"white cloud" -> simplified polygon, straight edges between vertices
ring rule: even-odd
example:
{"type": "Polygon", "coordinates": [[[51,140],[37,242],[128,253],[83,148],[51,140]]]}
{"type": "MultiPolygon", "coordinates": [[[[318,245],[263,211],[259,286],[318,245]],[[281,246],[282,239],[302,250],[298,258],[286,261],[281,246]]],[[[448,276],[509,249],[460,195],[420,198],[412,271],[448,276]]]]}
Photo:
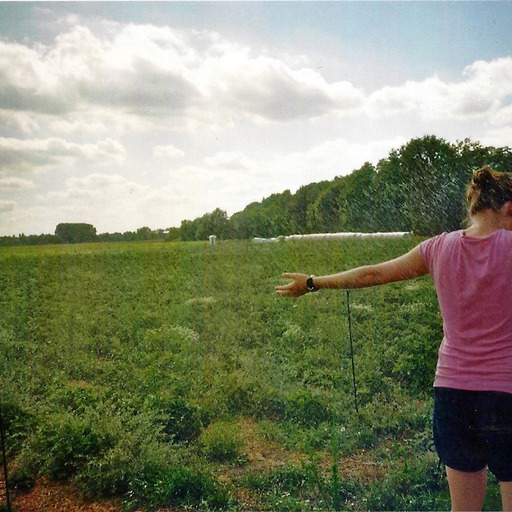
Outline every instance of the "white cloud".
{"type": "Polygon", "coordinates": [[[282,60],[261,55],[252,57],[249,49],[225,43],[217,46],[201,68],[201,82],[205,83],[210,98],[217,98],[221,108],[233,116],[246,116],[271,121],[288,121],[322,116],[331,113],[346,111],[352,111],[361,105],[363,98],[361,92],[347,82],[327,83],[319,72],[308,68],[293,69],[282,60]]]}
{"type": "Polygon", "coordinates": [[[285,121],[321,116],[338,111],[351,111],[361,105],[363,95],[347,82],[327,83],[317,71],[307,68],[294,69],[283,60],[260,55],[252,56],[250,49],[229,42],[212,32],[180,31],[165,27],[126,25],[111,37],[96,35],[87,27],[77,26],[57,36],[51,46],[36,45],[32,48],[17,44],[0,43],[0,102],[12,113],[13,121],[18,112],[30,112],[39,116],[50,115],[61,116],[55,127],[61,131],[87,129],[87,122],[66,117],[93,110],[104,116],[104,120],[96,119],[96,125],[107,122],[115,126],[123,124],[124,116],[134,116],[161,123],[163,119],[177,118],[187,127],[196,122],[228,124],[232,118],[247,117],[277,121],[285,121]]]}
{"type": "Polygon", "coordinates": [[[0,126],[4,126],[15,130],[24,134],[31,134],[39,130],[39,124],[35,121],[31,115],[24,112],[16,112],[0,109],[0,126]]]}
{"type": "Polygon", "coordinates": [[[144,219],[144,213],[141,208],[141,204],[151,192],[151,188],[146,185],[132,181],[118,174],[93,173],[86,176],[70,178],[66,180],[64,188],[60,190],[54,190],[39,198],[40,202],[51,207],[52,217],[59,222],[87,222],[93,224],[99,232],[132,230],[145,224],[144,219]]]}
{"type": "Polygon", "coordinates": [[[94,34],[87,27],[76,26],[66,33],[60,34],[50,46],[36,45],[31,48],[18,44],[0,43],[0,102],[6,110],[29,112],[62,116],[74,112],[80,112],[86,106],[106,109],[104,113],[112,121],[122,113],[159,117],[183,112],[198,93],[189,79],[185,76],[183,62],[184,54],[182,50],[183,43],[170,29],[159,30],[155,27],[149,27],[128,25],[111,39],[94,34]]]}
{"type": "Polygon", "coordinates": [[[16,206],[16,202],[12,201],[0,200],[0,213],[6,213],[11,212],[14,210],[16,206]]]}
{"type": "Polygon", "coordinates": [[[463,69],[461,82],[448,83],[434,75],[422,81],[408,81],[398,86],[380,88],[366,96],[348,81],[327,82],[317,69],[304,66],[304,57],[293,59],[286,55],[271,57],[256,49],[234,43],[213,32],[130,24],[117,26],[104,34],[79,24],[57,36],[51,45],[27,46],[0,41],[0,102],[3,107],[1,117],[9,124],[27,133],[35,131],[44,117],[59,116],[52,126],[62,133],[99,131],[137,124],[163,126],[171,119],[175,120],[175,129],[194,128],[198,123],[225,126],[240,118],[273,122],[289,122],[339,114],[355,114],[364,111],[374,118],[414,111],[425,119],[457,119],[495,115],[512,89],[512,58],[501,58],[489,62],[477,61],[463,69]]]}
{"type": "Polygon", "coordinates": [[[122,144],[111,139],[106,139],[93,144],[81,144],[73,143],[61,138],[53,137],[45,139],[30,139],[26,140],[0,137],[0,171],[21,172],[32,172],[54,165],[69,166],[75,164],[113,165],[122,163],[125,157],[126,152],[122,144]]]}
{"type": "Polygon", "coordinates": [[[36,184],[32,181],[27,180],[14,177],[10,177],[6,178],[0,178],[0,191],[5,190],[9,191],[26,190],[30,189],[35,188],[36,184]]]}
{"type": "Polygon", "coordinates": [[[102,197],[108,195],[113,191],[119,194],[125,195],[132,194],[136,191],[144,188],[140,184],[127,180],[125,177],[118,174],[108,174],[95,173],[82,177],[77,177],[69,178],[66,182],[66,194],[75,194],[78,192],[85,192],[90,196],[102,197]]]}
{"type": "Polygon", "coordinates": [[[512,135],[512,126],[503,126],[498,129],[491,129],[483,133],[479,140],[484,146],[505,147],[511,147],[512,135]]]}
{"type": "Polygon", "coordinates": [[[210,166],[224,170],[246,171],[244,170],[254,169],[256,164],[244,154],[241,152],[217,152],[214,156],[205,158],[205,162],[210,166]]]}
{"type": "Polygon", "coordinates": [[[494,60],[489,62],[477,61],[465,68],[462,74],[463,80],[456,83],[443,82],[439,77],[435,76],[421,82],[409,81],[399,87],[385,87],[372,93],[368,98],[366,109],[371,116],[379,117],[407,112],[416,111],[423,119],[440,119],[463,120],[478,118],[489,118],[500,119],[500,109],[506,108],[505,101],[512,96],[512,57],[507,57],[494,60]]]}
{"type": "Polygon", "coordinates": [[[79,134],[103,135],[108,133],[109,129],[105,122],[99,121],[95,121],[93,117],[89,114],[78,119],[72,116],[68,118],[65,116],[55,119],[51,119],[49,122],[50,129],[55,132],[66,135],[79,134]]]}
{"type": "Polygon", "coordinates": [[[171,144],[167,145],[158,145],[153,148],[153,156],[159,158],[171,158],[183,157],[185,154],[185,152],[171,144]]]}
{"type": "Polygon", "coordinates": [[[506,125],[512,123],[512,105],[508,105],[501,108],[492,116],[491,116],[490,120],[493,125],[501,126],[506,125]]]}
{"type": "Polygon", "coordinates": [[[289,188],[293,192],[303,185],[324,180],[332,180],[336,176],[343,176],[359,168],[366,162],[375,164],[381,159],[387,157],[391,150],[399,147],[407,141],[401,137],[390,139],[375,140],[364,143],[353,142],[342,138],[329,140],[303,151],[292,152],[286,155],[279,155],[265,165],[265,173],[273,184],[277,193],[289,188]]]}

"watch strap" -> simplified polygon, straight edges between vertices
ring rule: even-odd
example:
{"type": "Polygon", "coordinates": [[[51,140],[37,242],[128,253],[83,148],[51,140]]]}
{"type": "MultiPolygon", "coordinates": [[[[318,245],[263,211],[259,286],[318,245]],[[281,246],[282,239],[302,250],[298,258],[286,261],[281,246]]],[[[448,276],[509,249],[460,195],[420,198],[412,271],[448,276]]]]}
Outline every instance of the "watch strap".
{"type": "Polygon", "coordinates": [[[307,283],[307,288],[308,292],[315,292],[319,290],[320,289],[316,288],[314,284],[313,279],[316,276],[311,275],[311,276],[307,278],[306,285],[307,283]]]}

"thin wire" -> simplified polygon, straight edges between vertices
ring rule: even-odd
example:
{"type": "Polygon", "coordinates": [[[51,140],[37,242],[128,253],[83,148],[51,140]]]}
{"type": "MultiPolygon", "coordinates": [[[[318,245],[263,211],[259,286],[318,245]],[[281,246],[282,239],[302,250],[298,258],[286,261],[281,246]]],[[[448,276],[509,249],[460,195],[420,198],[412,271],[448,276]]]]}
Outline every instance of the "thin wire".
{"type": "Polygon", "coordinates": [[[352,331],[351,320],[350,297],[349,291],[347,288],[346,293],[347,314],[348,322],[348,329],[350,345],[352,370],[354,402],[356,413],[359,413],[358,407],[357,392],[356,377],[355,368],[354,353],[352,331]]]}
{"type": "Polygon", "coordinates": [[[4,476],[5,486],[7,511],[11,512],[11,507],[9,491],[8,478],[8,472],[6,455],[5,438],[5,432],[2,411],[0,406],[0,438],[3,463],[4,476]]]}

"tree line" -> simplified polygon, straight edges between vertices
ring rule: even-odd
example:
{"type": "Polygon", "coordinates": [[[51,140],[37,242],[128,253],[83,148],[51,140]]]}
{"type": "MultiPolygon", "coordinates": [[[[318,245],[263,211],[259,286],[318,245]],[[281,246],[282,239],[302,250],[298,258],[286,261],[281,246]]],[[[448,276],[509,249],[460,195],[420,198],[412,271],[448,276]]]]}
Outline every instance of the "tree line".
{"type": "Polygon", "coordinates": [[[487,164],[497,171],[512,172],[512,150],[508,147],[485,146],[469,139],[452,143],[432,135],[413,139],[374,165],[368,162],[348,175],[303,186],[294,193],[286,190],[250,204],[230,217],[220,207],[193,220],[182,220],[180,227],[152,230],[146,226],[134,232],[97,234],[93,226],[59,224],[54,235],[37,235],[0,238],[0,245],[21,245],[47,243],[73,243],[77,242],[155,240],[183,241],[206,240],[212,233],[220,239],[249,239],[255,237],[276,237],[281,235],[351,231],[364,232],[387,231],[409,231],[419,235],[429,236],[461,228],[466,212],[464,193],[473,171],[487,164]]]}
{"type": "Polygon", "coordinates": [[[303,186],[293,194],[289,190],[269,196],[260,202],[251,203],[242,211],[228,217],[225,211],[218,209],[192,221],[182,221],[181,226],[170,231],[169,238],[179,240],[205,240],[210,233],[222,239],[247,239],[255,237],[276,237],[281,235],[314,233],[349,232],[408,231],[427,236],[458,229],[463,225],[466,216],[465,191],[474,170],[487,164],[497,171],[512,172],[512,150],[508,147],[487,147],[468,139],[453,144],[435,136],[413,139],[399,149],[392,150],[388,156],[374,165],[368,162],[348,175],[303,186]]]}
{"type": "Polygon", "coordinates": [[[148,227],[142,227],[134,231],[97,234],[96,229],[93,225],[84,223],[61,223],[57,225],[54,234],[29,235],[21,234],[18,236],[8,236],[0,237],[0,246],[15,246],[38,245],[61,244],[86,243],[97,242],[126,242],[156,240],[163,241],[167,239],[168,230],[161,229],[153,230],[148,227]]]}

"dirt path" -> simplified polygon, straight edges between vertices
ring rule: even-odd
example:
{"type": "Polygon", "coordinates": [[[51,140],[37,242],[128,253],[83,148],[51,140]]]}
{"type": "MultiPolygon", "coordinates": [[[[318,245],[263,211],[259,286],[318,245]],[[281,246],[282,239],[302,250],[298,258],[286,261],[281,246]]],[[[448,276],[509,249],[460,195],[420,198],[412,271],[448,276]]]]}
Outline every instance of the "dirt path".
{"type": "MultiPolygon", "coordinates": [[[[10,491],[10,498],[12,509],[17,512],[120,512],[121,505],[112,501],[107,501],[92,503],[80,498],[73,490],[70,486],[55,483],[51,483],[41,478],[29,492],[10,491]]],[[[6,499],[5,490],[2,479],[0,493],[0,504],[6,504],[6,499]]]]}

